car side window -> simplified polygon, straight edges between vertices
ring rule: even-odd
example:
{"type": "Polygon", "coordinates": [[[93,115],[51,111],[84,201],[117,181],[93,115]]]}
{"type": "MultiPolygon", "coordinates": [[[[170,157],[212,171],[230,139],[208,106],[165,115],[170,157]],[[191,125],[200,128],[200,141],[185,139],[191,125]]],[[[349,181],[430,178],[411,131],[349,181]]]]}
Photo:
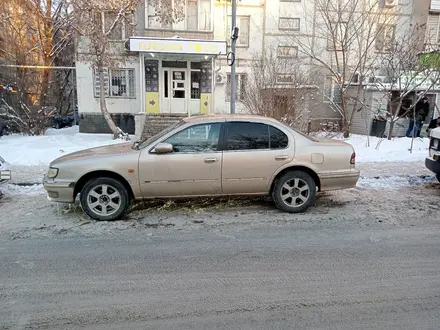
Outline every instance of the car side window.
{"type": "Polygon", "coordinates": [[[226,124],[226,145],[225,150],[246,150],[265,149],[269,149],[269,130],[268,125],[259,123],[239,122],[231,122],[226,124]]]}
{"type": "Polygon", "coordinates": [[[162,142],[173,144],[173,152],[189,153],[187,152],[214,152],[218,150],[219,138],[220,134],[221,124],[219,123],[212,123],[210,124],[204,124],[192,126],[185,129],[168,138],[168,139],[162,142]]]}
{"type": "Polygon", "coordinates": [[[283,132],[277,128],[273,126],[269,125],[270,141],[270,148],[273,149],[284,149],[288,147],[289,141],[288,136],[283,132]]]}

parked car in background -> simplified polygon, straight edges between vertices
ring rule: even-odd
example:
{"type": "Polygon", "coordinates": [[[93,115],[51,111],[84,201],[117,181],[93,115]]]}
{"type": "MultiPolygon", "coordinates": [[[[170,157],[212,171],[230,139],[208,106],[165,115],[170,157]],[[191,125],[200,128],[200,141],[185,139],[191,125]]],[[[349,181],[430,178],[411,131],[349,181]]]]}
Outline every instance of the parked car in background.
{"type": "Polygon", "coordinates": [[[425,161],[425,166],[436,175],[436,177],[440,182],[440,127],[437,128],[433,129],[430,132],[429,158],[428,156],[425,161]]]}
{"type": "Polygon", "coordinates": [[[57,129],[59,129],[67,127],[71,127],[74,125],[79,125],[79,117],[78,110],[76,107],[75,110],[72,112],[68,114],[62,115],[54,115],[52,118],[53,122],[53,126],[57,129]]]}
{"type": "MultiPolygon", "coordinates": [[[[1,157],[0,158],[0,186],[5,183],[11,179],[11,173],[5,160],[1,157]]],[[[0,187],[0,199],[3,195],[3,193],[0,187]]]]}
{"type": "Polygon", "coordinates": [[[199,116],[187,118],[145,141],[93,148],[63,156],[53,161],[43,181],[49,199],[56,202],[73,203],[78,193],[83,211],[92,218],[98,220],[112,220],[120,218],[127,210],[132,200],[204,196],[239,195],[270,195],[279,209],[293,213],[304,212],[314,203],[317,192],[355,187],[360,173],[355,167],[355,151],[351,145],[337,140],[317,140],[301,133],[273,119],[256,116],[225,115],[220,116],[199,116]]]}

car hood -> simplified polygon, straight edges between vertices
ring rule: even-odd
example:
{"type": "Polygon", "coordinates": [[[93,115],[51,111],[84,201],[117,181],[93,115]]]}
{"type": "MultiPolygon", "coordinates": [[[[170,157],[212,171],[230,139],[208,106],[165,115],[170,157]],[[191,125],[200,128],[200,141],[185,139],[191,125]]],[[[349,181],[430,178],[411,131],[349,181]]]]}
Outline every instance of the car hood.
{"type": "Polygon", "coordinates": [[[91,158],[99,156],[113,155],[130,153],[135,151],[132,148],[132,142],[123,143],[92,148],[87,149],[71,153],[60,157],[54,160],[51,164],[52,165],[63,162],[68,161],[87,158],[91,158]]]}

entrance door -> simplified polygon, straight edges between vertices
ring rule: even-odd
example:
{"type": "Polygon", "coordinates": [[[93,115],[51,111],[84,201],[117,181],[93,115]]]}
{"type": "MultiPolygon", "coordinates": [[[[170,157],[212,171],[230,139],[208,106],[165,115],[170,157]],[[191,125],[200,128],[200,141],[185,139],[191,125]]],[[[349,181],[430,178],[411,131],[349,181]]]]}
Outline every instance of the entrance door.
{"type": "Polygon", "coordinates": [[[187,70],[183,69],[170,69],[171,77],[170,81],[171,85],[170,90],[171,90],[170,101],[170,113],[187,113],[186,105],[187,89],[187,82],[186,84],[187,76],[187,70]]]}

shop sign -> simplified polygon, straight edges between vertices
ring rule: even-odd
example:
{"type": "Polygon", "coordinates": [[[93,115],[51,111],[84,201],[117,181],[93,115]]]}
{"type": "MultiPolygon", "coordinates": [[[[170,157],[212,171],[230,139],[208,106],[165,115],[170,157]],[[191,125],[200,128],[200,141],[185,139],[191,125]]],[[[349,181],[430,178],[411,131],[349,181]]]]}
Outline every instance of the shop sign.
{"type": "Polygon", "coordinates": [[[130,51],[160,53],[171,53],[194,54],[200,54],[213,55],[226,54],[226,42],[210,41],[177,40],[151,39],[130,39],[130,51]]]}

